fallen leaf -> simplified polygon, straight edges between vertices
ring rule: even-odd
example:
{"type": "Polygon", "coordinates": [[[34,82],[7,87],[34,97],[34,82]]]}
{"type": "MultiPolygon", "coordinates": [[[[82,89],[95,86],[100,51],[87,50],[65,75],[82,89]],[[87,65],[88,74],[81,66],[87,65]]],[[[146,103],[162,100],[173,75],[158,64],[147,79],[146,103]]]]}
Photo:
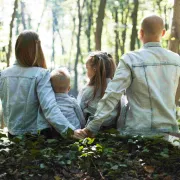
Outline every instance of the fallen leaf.
{"type": "Polygon", "coordinates": [[[145,165],[144,167],[143,165],[144,170],[149,173],[153,173],[154,171],[154,167],[145,165]]]}

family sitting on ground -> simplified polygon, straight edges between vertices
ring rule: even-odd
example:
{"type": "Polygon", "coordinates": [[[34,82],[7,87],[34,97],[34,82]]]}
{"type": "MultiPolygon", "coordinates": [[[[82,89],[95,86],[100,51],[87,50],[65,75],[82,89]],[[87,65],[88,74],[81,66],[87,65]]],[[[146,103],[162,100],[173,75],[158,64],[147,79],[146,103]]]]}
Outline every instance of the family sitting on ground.
{"type": "Polygon", "coordinates": [[[68,93],[70,89],[70,74],[66,68],[59,68],[54,70],[50,73],[47,69],[46,64],[38,34],[32,31],[24,31],[18,36],[15,47],[16,62],[12,66],[0,72],[0,98],[2,102],[4,122],[8,130],[8,134],[9,138],[28,133],[35,134],[39,132],[47,138],[51,138],[59,136],[67,137],[68,133],[70,129],[74,131],[73,137],[79,139],[94,135],[101,129],[113,128],[117,128],[121,131],[125,130],[130,132],[134,131],[141,132],[157,131],[158,132],[179,132],[178,124],[176,118],[176,105],[180,96],[180,56],[172,51],[162,48],[160,41],[165,32],[163,19],[156,15],[151,15],[142,20],[139,36],[143,46],[141,49],[124,54],[118,63],[117,69],[111,54],[102,51],[98,51],[90,53],[86,62],[87,75],[89,79],[88,83],[79,93],[77,99],[71,97],[68,93]],[[128,103],[122,98],[127,97],[128,103]]]}

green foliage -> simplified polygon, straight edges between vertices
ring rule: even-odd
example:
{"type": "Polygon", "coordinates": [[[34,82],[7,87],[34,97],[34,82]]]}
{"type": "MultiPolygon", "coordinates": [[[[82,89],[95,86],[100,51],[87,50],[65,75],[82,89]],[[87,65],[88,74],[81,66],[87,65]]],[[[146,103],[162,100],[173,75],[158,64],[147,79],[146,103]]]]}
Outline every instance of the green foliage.
{"type": "Polygon", "coordinates": [[[112,129],[110,132],[102,133],[95,138],[87,138],[83,140],[63,139],[50,139],[46,140],[41,136],[36,137],[29,135],[16,137],[10,141],[1,134],[0,135],[0,179],[8,180],[21,179],[33,180],[40,179],[56,180],[65,179],[106,179],[110,180],[119,179],[165,179],[163,178],[178,179],[180,176],[180,163],[179,165],[180,150],[169,143],[160,137],[147,138],[140,136],[120,136],[117,134],[112,134],[112,129]]]}

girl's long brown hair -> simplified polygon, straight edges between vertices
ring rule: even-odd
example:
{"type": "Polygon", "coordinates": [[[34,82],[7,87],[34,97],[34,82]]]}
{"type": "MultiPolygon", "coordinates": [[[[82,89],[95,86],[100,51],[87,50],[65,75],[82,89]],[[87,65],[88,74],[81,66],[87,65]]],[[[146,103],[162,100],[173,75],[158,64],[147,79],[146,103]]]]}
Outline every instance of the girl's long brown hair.
{"type": "Polygon", "coordinates": [[[20,65],[24,66],[25,67],[34,67],[32,66],[38,67],[47,68],[44,56],[38,34],[36,32],[27,30],[25,31],[23,31],[18,37],[15,46],[15,52],[16,58],[20,65]]]}
{"type": "Polygon", "coordinates": [[[90,80],[88,85],[93,86],[94,86],[93,99],[90,100],[92,100],[94,99],[98,91],[100,90],[100,97],[102,98],[105,92],[106,86],[107,88],[107,83],[106,78],[110,78],[111,79],[113,78],[116,66],[113,59],[111,55],[105,52],[94,52],[90,57],[88,62],[91,67],[96,69],[95,74],[90,80]]]}

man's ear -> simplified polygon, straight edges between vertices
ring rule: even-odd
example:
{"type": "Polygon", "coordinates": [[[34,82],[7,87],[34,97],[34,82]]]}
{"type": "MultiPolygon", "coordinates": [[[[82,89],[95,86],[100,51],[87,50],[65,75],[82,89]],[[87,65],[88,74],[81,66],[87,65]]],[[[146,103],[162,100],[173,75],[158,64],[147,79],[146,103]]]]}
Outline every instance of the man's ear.
{"type": "Polygon", "coordinates": [[[164,28],[161,35],[162,35],[162,37],[165,35],[166,31],[164,28]]]}
{"type": "Polygon", "coordinates": [[[71,86],[69,86],[68,91],[69,92],[71,88],[71,86]]]}
{"type": "Polygon", "coordinates": [[[142,37],[143,39],[144,33],[143,29],[140,29],[138,33],[138,36],[141,41],[142,37]]]}

